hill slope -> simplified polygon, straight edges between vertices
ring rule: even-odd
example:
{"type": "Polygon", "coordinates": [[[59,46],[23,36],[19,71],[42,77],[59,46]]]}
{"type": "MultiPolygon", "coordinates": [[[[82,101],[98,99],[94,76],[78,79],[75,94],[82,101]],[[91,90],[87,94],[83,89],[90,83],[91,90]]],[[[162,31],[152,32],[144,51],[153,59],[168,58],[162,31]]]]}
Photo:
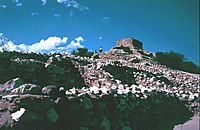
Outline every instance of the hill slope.
{"type": "Polygon", "coordinates": [[[13,52],[5,52],[0,54],[0,92],[1,96],[0,105],[0,129],[19,130],[23,129],[38,130],[80,130],[91,130],[95,129],[116,130],[120,129],[125,130],[137,129],[138,130],[144,130],[148,128],[149,130],[172,129],[175,124],[184,122],[190,118],[193,114],[192,112],[197,112],[199,107],[199,78],[187,73],[180,71],[171,69],[157,63],[152,53],[141,49],[119,46],[115,46],[110,51],[99,54],[95,54],[90,58],[64,54],[53,54],[49,55],[35,54],[25,54],[13,52]]]}

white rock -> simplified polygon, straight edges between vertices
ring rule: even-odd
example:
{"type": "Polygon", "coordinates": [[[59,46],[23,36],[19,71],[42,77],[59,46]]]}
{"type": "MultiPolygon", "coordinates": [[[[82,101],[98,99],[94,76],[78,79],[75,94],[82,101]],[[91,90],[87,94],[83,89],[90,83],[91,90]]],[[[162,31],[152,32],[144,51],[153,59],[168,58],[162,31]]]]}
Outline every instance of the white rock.
{"type": "Polygon", "coordinates": [[[25,110],[24,108],[20,108],[20,110],[15,112],[11,114],[12,119],[16,121],[19,121],[19,118],[24,114],[25,110]]]}
{"type": "Polygon", "coordinates": [[[74,86],[71,90],[70,88],[71,93],[74,94],[76,93],[76,90],[74,86]]]}
{"type": "Polygon", "coordinates": [[[119,84],[122,82],[119,80],[114,80],[119,84]]]}
{"type": "Polygon", "coordinates": [[[121,83],[118,87],[119,90],[123,90],[124,88],[124,87],[121,83]]]}
{"type": "Polygon", "coordinates": [[[128,87],[122,91],[124,92],[122,93],[126,94],[130,92],[130,90],[128,87]]]}
{"type": "Polygon", "coordinates": [[[63,91],[64,89],[64,87],[60,87],[59,90],[59,91],[63,91]]]}
{"type": "Polygon", "coordinates": [[[138,86],[134,84],[132,84],[130,88],[137,88],[138,86]]]}
{"type": "Polygon", "coordinates": [[[110,90],[105,87],[103,87],[99,90],[101,90],[103,94],[108,94],[108,90],[110,90]]]}
{"type": "Polygon", "coordinates": [[[122,90],[119,90],[118,88],[117,93],[118,94],[123,94],[122,90]]]}
{"type": "Polygon", "coordinates": [[[45,68],[49,66],[51,64],[49,63],[45,63],[45,68]]]}
{"type": "Polygon", "coordinates": [[[91,93],[93,92],[95,94],[99,93],[99,88],[95,86],[89,88],[91,93]]]}

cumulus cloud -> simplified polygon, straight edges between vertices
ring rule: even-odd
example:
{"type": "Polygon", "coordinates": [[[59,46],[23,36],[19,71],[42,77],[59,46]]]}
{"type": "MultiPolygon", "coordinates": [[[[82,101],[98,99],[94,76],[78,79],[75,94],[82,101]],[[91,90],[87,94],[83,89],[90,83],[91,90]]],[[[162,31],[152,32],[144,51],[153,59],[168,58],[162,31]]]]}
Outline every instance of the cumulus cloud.
{"type": "Polygon", "coordinates": [[[73,39],[70,44],[66,46],[66,47],[69,52],[77,48],[82,48],[85,46],[81,45],[81,41],[82,42],[86,41],[82,38],[84,37],[78,36],[80,37],[75,38],[75,42],[73,39]]]}
{"type": "Polygon", "coordinates": [[[67,44],[67,42],[68,38],[66,37],[61,38],[59,37],[53,36],[55,37],[50,37],[45,40],[43,39],[40,41],[31,45],[23,44],[16,45],[11,41],[7,41],[4,45],[0,47],[0,51],[4,50],[3,49],[7,51],[11,51],[26,52],[44,53],[55,52],[64,52],[69,53],[73,50],[77,49],[78,48],[84,47],[84,46],[80,44],[86,40],[82,39],[84,38],[80,36],[71,41],[70,44],[67,44]]]}
{"type": "Polygon", "coordinates": [[[16,45],[11,41],[9,41],[5,44],[4,45],[5,50],[13,51],[18,50],[16,45]]]}
{"type": "Polygon", "coordinates": [[[0,38],[3,37],[3,33],[0,33],[0,38]]]}
{"type": "Polygon", "coordinates": [[[67,7],[72,7],[81,11],[89,10],[90,9],[86,6],[82,5],[76,1],[74,0],[57,0],[58,3],[63,4],[67,7]]]}
{"type": "Polygon", "coordinates": [[[0,33],[0,46],[2,44],[3,46],[3,44],[8,42],[9,40],[5,37],[4,37],[3,33],[0,33]]]}
{"type": "Polygon", "coordinates": [[[32,45],[29,45],[28,47],[28,51],[31,52],[43,52],[52,50],[56,50],[56,48],[63,44],[66,44],[68,38],[66,37],[61,38],[59,37],[50,37],[46,40],[42,40],[39,42],[32,45]]]}

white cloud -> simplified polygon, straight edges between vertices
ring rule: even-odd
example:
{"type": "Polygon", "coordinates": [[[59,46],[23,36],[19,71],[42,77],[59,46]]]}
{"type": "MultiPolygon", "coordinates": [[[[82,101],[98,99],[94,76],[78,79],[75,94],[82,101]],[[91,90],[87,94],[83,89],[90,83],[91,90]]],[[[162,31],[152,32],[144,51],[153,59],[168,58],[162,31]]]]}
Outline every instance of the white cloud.
{"type": "Polygon", "coordinates": [[[27,45],[23,44],[19,44],[21,45],[18,45],[18,51],[21,52],[28,52],[28,48],[27,45]]]}
{"type": "Polygon", "coordinates": [[[66,47],[68,51],[69,52],[75,49],[79,48],[83,48],[85,46],[81,45],[81,41],[82,42],[86,41],[82,38],[84,37],[78,36],[80,37],[75,38],[75,42],[73,39],[70,44],[66,46],[66,47]]]}
{"type": "Polygon", "coordinates": [[[100,20],[104,21],[108,21],[112,18],[105,16],[107,17],[102,17],[102,19],[100,20]]]}
{"type": "Polygon", "coordinates": [[[61,44],[66,44],[68,38],[66,37],[61,38],[59,37],[50,37],[46,40],[42,40],[39,42],[32,45],[29,45],[28,47],[28,51],[31,52],[43,52],[52,50],[56,50],[58,46],[63,45],[61,44]]]}
{"type": "Polygon", "coordinates": [[[19,0],[13,0],[13,3],[19,3],[19,0]]]}
{"type": "Polygon", "coordinates": [[[42,5],[45,5],[47,2],[47,0],[40,0],[42,1],[42,5]]]}
{"type": "Polygon", "coordinates": [[[8,42],[9,40],[5,37],[4,37],[3,33],[0,33],[0,45],[8,42]]]}
{"type": "MultiPolygon", "coordinates": [[[[66,37],[61,38],[59,37],[53,36],[55,37],[49,37],[48,39],[44,40],[43,39],[40,41],[31,45],[21,44],[17,45],[15,44],[11,41],[6,42],[3,46],[0,47],[0,51],[2,51],[4,47],[4,50],[9,51],[27,52],[43,53],[56,52],[63,52],[70,53],[71,51],[81,47],[85,47],[82,45],[81,46],[81,42],[82,42],[86,41],[80,36],[71,41],[70,44],[67,44],[67,42],[68,38],[66,37]]],[[[0,35],[3,35],[1,32],[0,35]]]]}
{"type": "Polygon", "coordinates": [[[76,1],[74,0],[57,0],[58,3],[63,4],[67,7],[72,7],[81,11],[89,10],[90,9],[86,6],[82,5],[76,1]]]}
{"type": "Polygon", "coordinates": [[[7,8],[7,6],[5,5],[1,5],[0,7],[3,8],[7,8]]]}
{"type": "Polygon", "coordinates": [[[16,6],[18,6],[18,7],[23,5],[21,4],[23,3],[17,3],[16,6]]]}
{"type": "Polygon", "coordinates": [[[102,37],[100,35],[99,40],[102,40],[104,38],[102,37]]]}
{"type": "Polygon", "coordinates": [[[34,12],[30,14],[32,15],[30,16],[34,16],[39,14],[40,13],[34,12]]]}
{"type": "Polygon", "coordinates": [[[7,50],[12,51],[17,50],[17,47],[12,41],[8,41],[5,45],[4,43],[4,48],[7,50]]]}
{"type": "Polygon", "coordinates": [[[58,18],[62,15],[57,14],[55,14],[53,15],[58,18]]]}
{"type": "Polygon", "coordinates": [[[18,0],[13,0],[13,3],[17,5],[15,6],[22,6],[22,3],[18,0]]]}

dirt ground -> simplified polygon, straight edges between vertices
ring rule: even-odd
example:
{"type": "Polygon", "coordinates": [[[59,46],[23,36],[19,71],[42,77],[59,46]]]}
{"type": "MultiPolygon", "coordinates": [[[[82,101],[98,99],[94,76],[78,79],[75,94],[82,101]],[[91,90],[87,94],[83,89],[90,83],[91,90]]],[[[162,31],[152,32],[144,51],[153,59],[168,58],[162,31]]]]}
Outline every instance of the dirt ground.
{"type": "Polygon", "coordinates": [[[192,119],[184,123],[185,124],[176,125],[173,130],[199,130],[200,128],[199,123],[200,119],[199,121],[200,117],[199,118],[200,115],[196,115],[192,117],[192,119]]]}

